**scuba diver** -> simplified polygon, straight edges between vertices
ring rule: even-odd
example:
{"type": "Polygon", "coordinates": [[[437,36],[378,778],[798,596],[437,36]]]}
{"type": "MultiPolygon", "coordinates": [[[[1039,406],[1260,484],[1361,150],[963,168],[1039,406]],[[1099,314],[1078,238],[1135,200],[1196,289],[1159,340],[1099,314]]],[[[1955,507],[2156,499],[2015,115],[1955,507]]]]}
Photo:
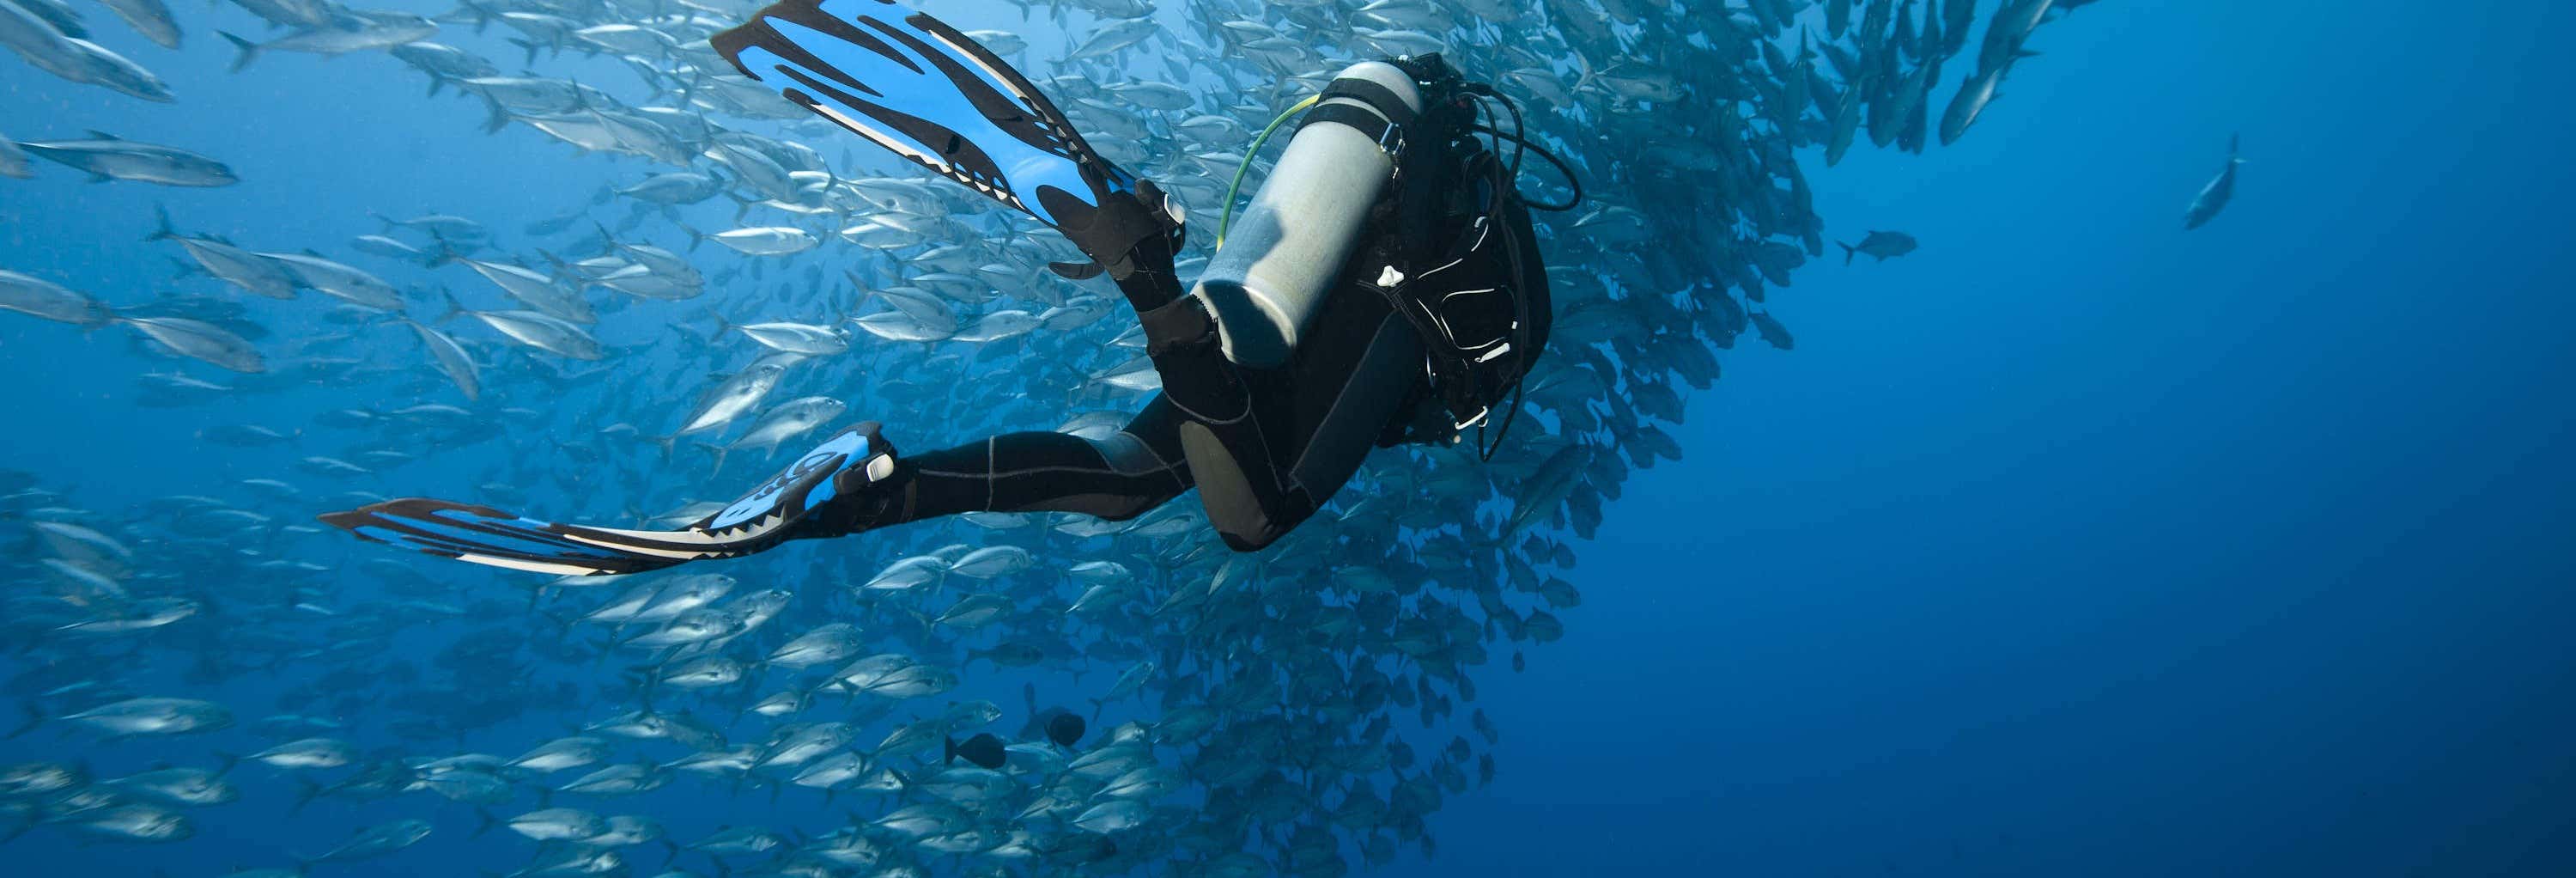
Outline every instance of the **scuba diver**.
{"type": "Polygon", "coordinates": [[[970,511],[1060,511],[1124,521],[1196,487],[1211,524],[1235,551],[1264,548],[1316,512],[1348,479],[1374,446],[1472,440],[1490,458],[1519,409],[1520,383],[1545,343],[1550,319],[1547,283],[1528,211],[1570,209],[1582,193],[1565,162],[1522,139],[1518,108],[1488,85],[1468,81],[1436,55],[1357,63],[1276,120],[1304,112],[1295,135],[1235,228],[1229,210],[1205,273],[1186,291],[1173,268],[1184,239],[1181,209],[1158,188],[1099,157],[1048,98],[999,58],[945,23],[887,0],[784,0],[711,41],[740,71],[835,124],[1058,230],[1091,261],[1050,266],[1074,280],[1107,275],[1137,313],[1164,390],[1117,432],[1099,441],[1060,432],[1012,432],[929,453],[899,454],[874,421],[847,427],[713,515],[681,530],[635,530],[548,523],[472,504],[408,497],[320,517],[363,538],[476,563],[564,575],[627,574],[970,511]],[[1536,152],[1564,173],[1575,194],[1563,204],[1531,203],[1515,189],[1524,152],[1536,152]],[[1491,124],[1493,104],[1510,111],[1512,131],[1491,124]]]}

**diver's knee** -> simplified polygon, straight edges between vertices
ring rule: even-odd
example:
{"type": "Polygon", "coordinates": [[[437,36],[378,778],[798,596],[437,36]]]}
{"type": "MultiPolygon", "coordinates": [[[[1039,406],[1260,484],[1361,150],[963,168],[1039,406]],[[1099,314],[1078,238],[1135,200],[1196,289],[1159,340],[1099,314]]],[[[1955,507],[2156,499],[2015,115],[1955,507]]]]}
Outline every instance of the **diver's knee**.
{"type": "Polygon", "coordinates": [[[1261,551],[1276,541],[1283,534],[1273,531],[1265,531],[1249,533],[1238,533],[1230,531],[1220,530],[1221,539],[1228,548],[1237,553],[1249,553],[1261,551]]]}

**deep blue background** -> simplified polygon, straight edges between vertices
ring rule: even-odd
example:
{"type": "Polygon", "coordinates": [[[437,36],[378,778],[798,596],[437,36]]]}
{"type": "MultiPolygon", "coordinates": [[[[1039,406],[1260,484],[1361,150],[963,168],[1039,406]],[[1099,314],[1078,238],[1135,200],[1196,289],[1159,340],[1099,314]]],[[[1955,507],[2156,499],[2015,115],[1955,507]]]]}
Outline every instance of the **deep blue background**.
{"type": "Polygon", "coordinates": [[[1870,227],[1913,231],[1924,250],[1884,265],[1813,266],[1775,301],[1800,343],[1794,354],[1741,351],[1677,436],[1692,456],[1635,479],[1584,556],[1587,598],[1567,639],[1484,704],[1506,730],[1504,780],[1441,815],[1452,835],[1426,874],[2565,875],[2576,869],[2576,495],[2571,176],[2561,140],[2569,98],[2556,61],[2576,17],[2564,4],[2488,4],[2448,11],[2396,3],[2114,3],[2043,28],[2001,100],[1962,142],[1919,158],[1862,152],[1814,178],[1830,230],[1849,242],[1870,227]],[[2206,229],[2182,232],[2181,208],[2218,165],[2232,130],[2242,130],[2248,159],[2234,206],[2206,229]]]}
{"type": "MultiPolygon", "coordinates": [[[[2564,48],[2576,11],[2557,3],[2109,2],[2044,28],[1999,103],[1961,144],[1919,158],[1858,151],[1839,168],[1808,167],[1833,238],[1903,228],[1924,248],[1887,264],[1819,262],[1773,301],[1801,343],[1794,354],[1741,348],[1677,434],[1690,456],[1632,480],[1577,572],[1586,597],[1562,643],[1532,652],[1528,673],[1481,677],[1482,706],[1504,730],[1495,787],[1449,800],[1434,861],[1409,857],[1400,874],[2553,875],[2576,869],[2576,646],[2576,546],[2571,271],[2564,48]],[[2183,233],[2179,215],[2238,130],[2248,159],[2236,204],[2207,229],[2183,233]]],[[[235,78],[214,35],[195,27],[183,54],[148,49],[100,13],[92,24],[173,82],[184,103],[155,107],[0,64],[0,133],[28,139],[95,127],[223,153],[247,182],[212,193],[79,184],[50,166],[38,182],[0,181],[0,265],[51,275],[123,304],[149,300],[168,264],[135,242],[159,200],[205,227],[283,249],[371,232],[365,210],[536,219],[639,167],[579,161],[525,129],[483,138],[472,103],[417,100],[418,78],[386,58],[269,57],[235,78]]],[[[7,463],[79,483],[98,508],[263,473],[214,471],[167,440],[242,411],[128,409],[124,339],[0,320],[7,463]]],[[[274,827],[211,818],[172,868],[192,875],[229,852],[321,848],[357,816],[274,827]]],[[[85,853],[41,833],[0,852],[58,864],[85,853]]],[[[440,838],[381,867],[459,872],[440,838]]]]}

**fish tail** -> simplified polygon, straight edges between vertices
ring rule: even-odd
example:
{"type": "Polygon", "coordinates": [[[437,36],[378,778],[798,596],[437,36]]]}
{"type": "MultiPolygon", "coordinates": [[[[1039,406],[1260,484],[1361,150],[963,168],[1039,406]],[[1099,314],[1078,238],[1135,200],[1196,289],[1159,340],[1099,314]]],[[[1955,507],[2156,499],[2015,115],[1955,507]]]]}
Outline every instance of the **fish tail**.
{"type": "Polygon", "coordinates": [[[234,34],[219,30],[218,34],[236,48],[237,54],[229,68],[231,72],[239,73],[252,63],[260,51],[259,45],[234,34]]]}
{"type": "Polygon", "coordinates": [[[482,130],[487,134],[496,133],[506,127],[513,116],[495,99],[486,93],[482,95],[487,105],[488,114],[482,130]]]}
{"type": "Polygon", "coordinates": [[[172,239],[178,237],[165,204],[156,203],[155,208],[156,229],[144,237],[143,241],[150,242],[172,239]]]}
{"type": "Polygon", "coordinates": [[[953,764],[958,753],[957,742],[953,736],[943,736],[943,764],[953,764]]]}
{"type": "Polygon", "coordinates": [[[692,106],[694,92],[706,82],[706,74],[704,70],[695,70],[692,77],[679,83],[677,102],[679,106],[684,107],[692,106]]]}
{"type": "Polygon", "coordinates": [[[430,322],[434,324],[444,322],[468,311],[453,295],[445,286],[439,286],[437,291],[445,306],[445,310],[430,322]]]}
{"type": "Polygon", "coordinates": [[[492,10],[472,0],[460,0],[459,8],[468,11],[474,16],[473,27],[474,33],[481,35],[495,15],[492,10]]]}
{"type": "Polygon", "coordinates": [[[1856,248],[1852,245],[1836,241],[1834,243],[1845,251],[1846,255],[1845,266],[1851,265],[1856,254],[1856,248]]]}
{"type": "Polygon", "coordinates": [[[693,446],[710,453],[712,457],[711,476],[721,473],[730,446],[709,442],[693,442],[693,446]]]}
{"type": "Polygon", "coordinates": [[[487,809],[478,806],[474,808],[478,821],[476,828],[470,833],[469,838],[479,837],[483,835],[500,822],[496,816],[487,809]]]}

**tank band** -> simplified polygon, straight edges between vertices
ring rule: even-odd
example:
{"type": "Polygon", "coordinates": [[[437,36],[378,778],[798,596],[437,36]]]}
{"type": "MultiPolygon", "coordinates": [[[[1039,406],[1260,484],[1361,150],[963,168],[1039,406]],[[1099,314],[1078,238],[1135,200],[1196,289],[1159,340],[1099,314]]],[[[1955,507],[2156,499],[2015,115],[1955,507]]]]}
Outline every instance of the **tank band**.
{"type": "Polygon", "coordinates": [[[1366,103],[1396,125],[1409,125],[1417,115],[1413,106],[1387,87],[1371,80],[1354,77],[1342,77],[1331,82],[1318,96],[1323,102],[1339,97],[1347,97],[1366,103]]]}
{"type": "Polygon", "coordinates": [[[1402,125],[1393,123],[1367,108],[1351,104],[1326,103],[1319,106],[1308,113],[1300,123],[1300,129],[1308,125],[1323,123],[1341,124],[1359,131],[1374,140],[1382,151],[1393,157],[1401,157],[1405,142],[1402,125]]]}

